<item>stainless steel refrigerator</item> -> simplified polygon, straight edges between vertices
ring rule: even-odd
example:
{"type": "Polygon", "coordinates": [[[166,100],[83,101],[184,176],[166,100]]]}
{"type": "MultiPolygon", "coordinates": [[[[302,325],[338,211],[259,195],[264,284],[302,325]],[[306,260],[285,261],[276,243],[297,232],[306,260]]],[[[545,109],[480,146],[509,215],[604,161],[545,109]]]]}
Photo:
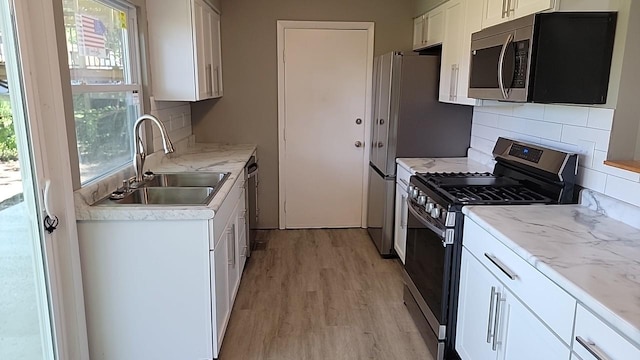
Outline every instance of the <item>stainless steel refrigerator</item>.
{"type": "Polygon", "coordinates": [[[392,52],[375,58],[374,67],[374,102],[369,173],[368,206],[368,232],[382,256],[392,255],[393,237],[396,158],[403,157],[465,157],[470,143],[472,107],[438,102],[440,57],[436,55],[419,55],[415,53],[392,52]]]}

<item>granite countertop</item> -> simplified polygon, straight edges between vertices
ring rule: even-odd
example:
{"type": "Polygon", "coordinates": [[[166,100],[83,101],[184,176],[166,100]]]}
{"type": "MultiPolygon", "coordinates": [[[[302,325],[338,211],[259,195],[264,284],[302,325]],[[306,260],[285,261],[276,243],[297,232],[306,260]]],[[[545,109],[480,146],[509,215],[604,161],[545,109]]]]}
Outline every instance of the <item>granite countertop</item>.
{"type": "Polygon", "coordinates": [[[122,180],[132,175],[132,171],[128,168],[98,183],[83,187],[74,193],[76,213],[76,220],[81,221],[104,220],[172,220],[195,219],[211,219],[231,190],[237,178],[241,175],[246,163],[256,150],[256,145],[234,145],[199,143],[189,143],[182,146],[176,146],[176,152],[165,156],[161,151],[148,156],[144,169],[156,172],[190,172],[197,171],[230,172],[230,176],[208,204],[200,206],[128,206],[90,206],[92,204],[106,196],[121,185],[122,180]]]}
{"type": "Polygon", "coordinates": [[[581,303],[615,327],[640,347],[640,230],[615,220],[581,205],[531,205],[527,206],[470,206],[462,208],[465,214],[573,296],[581,303]]]}
{"type": "Polygon", "coordinates": [[[395,162],[413,174],[417,173],[432,172],[493,172],[493,167],[473,160],[467,157],[460,158],[398,158],[395,162]]]}

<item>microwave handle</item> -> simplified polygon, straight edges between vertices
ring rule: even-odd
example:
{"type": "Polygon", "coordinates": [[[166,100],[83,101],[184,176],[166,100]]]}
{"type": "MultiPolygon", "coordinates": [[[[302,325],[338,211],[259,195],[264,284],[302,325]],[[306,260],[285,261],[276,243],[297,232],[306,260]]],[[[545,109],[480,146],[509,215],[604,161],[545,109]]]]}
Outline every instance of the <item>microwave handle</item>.
{"type": "Polygon", "coordinates": [[[503,80],[503,72],[504,60],[506,52],[508,45],[512,42],[514,38],[513,33],[510,33],[507,38],[503,46],[502,47],[499,59],[498,66],[498,82],[503,98],[506,99],[508,98],[508,93],[505,87],[503,80]]]}

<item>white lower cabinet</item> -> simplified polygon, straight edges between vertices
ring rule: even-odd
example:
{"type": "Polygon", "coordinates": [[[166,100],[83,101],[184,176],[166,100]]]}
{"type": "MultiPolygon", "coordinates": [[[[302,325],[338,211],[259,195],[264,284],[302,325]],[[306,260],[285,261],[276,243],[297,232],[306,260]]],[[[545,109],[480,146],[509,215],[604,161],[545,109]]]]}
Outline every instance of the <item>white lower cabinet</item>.
{"type": "Polygon", "coordinates": [[[632,344],[597,317],[581,305],[578,305],[576,314],[573,349],[574,353],[578,355],[582,360],[597,360],[602,359],[613,360],[618,359],[623,360],[640,359],[640,349],[632,344]]]}
{"type": "Polygon", "coordinates": [[[528,360],[551,359],[569,359],[570,349],[551,331],[505,286],[466,249],[463,249],[458,310],[458,328],[456,340],[456,350],[464,360],[485,360],[490,359],[505,360],[509,359],[528,360]]]}
{"type": "Polygon", "coordinates": [[[127,360],[150,359],[160,360],[191,359],[205,360],[218,357],[240,282],[246,254],[245,207],[244,175],[240,175],[212,219],[124,221],[78,221],[78,234],[83,280],[90,358],[98,360],[127,360]]]}
{"type": "Polygon", "coordinates": [[[463,360],[512,360],[566,359],[577,360],[623,360],[640,359],[640,348],[582,305],[575,298],[479,225],[467,217],[464,224],[464,242],[462,254],[455,349],[463,360]]]}
{"type": "Polygon", "coordinates": [[[395,212],[394,237],[394,248],[403,265],[405,263],[405,259],[407,227],[407,213],[408,209],[407,202],[407,187],[397,183],[396,185],[395,212]]]}

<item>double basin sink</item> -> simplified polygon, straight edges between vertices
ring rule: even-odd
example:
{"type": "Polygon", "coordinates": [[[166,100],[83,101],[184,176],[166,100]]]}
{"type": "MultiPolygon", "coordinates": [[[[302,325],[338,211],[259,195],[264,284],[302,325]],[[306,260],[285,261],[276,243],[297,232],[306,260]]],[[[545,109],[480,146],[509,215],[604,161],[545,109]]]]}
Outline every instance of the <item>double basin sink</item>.
{"type": "Polygon", "coordinates": [[[145,176],[145,180],[135,188],[128,190],[120,189],[95,204],[97,206],[142,205],[204,205],[210,202],[222,185],[227,179],[230,173],[226,172],[186,172],[182,173],[159,173],[145,176]]]}

